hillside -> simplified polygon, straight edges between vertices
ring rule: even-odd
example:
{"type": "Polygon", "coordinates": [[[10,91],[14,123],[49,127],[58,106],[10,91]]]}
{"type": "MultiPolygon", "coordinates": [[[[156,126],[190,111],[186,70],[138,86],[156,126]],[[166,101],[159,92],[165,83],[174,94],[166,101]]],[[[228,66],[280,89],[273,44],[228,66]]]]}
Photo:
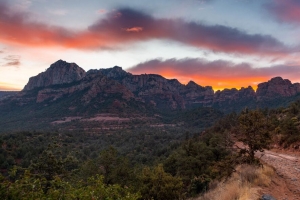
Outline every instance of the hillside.
{"type": "Polygon", "coordinates": [[[0,91],[0,100],[6,98],[8,98],[18,93],[17,91],[0,91]]]}

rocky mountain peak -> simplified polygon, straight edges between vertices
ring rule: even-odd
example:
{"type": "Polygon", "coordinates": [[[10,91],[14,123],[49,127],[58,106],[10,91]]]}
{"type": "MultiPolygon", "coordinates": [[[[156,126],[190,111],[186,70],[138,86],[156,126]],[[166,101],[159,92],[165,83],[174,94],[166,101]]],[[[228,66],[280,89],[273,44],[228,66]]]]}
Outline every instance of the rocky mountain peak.
{"type": "Polygon", "coordinates": [[[122,67],[116,66],[112,67],[114,68],[100,69],[100,71],[101,73],[109,78],[118,79],[122,79],[129,75],[131,75],[131,74],[123,70],[122,67]]]}
{"type": "Polygon", "coordinates": [[[248,93],[254,95],[255,95],[255,90],[250,86],[246,87],[248,88],[242,87],[239,91],[239,92],[248,93]]]}
{"type": "Polygon", "coordinates": [[[187,85],[185,86],[190,87],[197,87],[200,86],[193,81],[189,81],[187,85]]]}
{"type": "Polygon", "coordinates": [[[52,67],[65,65],[69,64],[65,61],[60,59],[58,60],[52,64],[51,63],[50,68],[52,67]]]}
{"type": "Polygon", "coordinates": [[[81,80],[85,75],[87,73],[75,63],[69,63],[65,61],[61,60],[58,60],[49,67],[46,71],[41,73],[36,76],[30,78],[29,81],[24,88],[24,90],[29,90],[40,87],[46,87],[52,85],[63,84],[81,80]]]}
{"type": "Polygon", "coordinates": [[[290,80],[281,78],[282,77],[275,77],[273,78],[267,82],[262,83],[258,84],[258,87],[256,93],[258,100],[275,98],[278,97],[289,97],[295,95],[300,92],[300,87],[299,83],[292,84],[290,80]]]}
{"type": "Polygon", "coordinates": [[[284,79],[281,77],[273,77],[275,78],[271,78],[268,82],[274,85],[290,85],[292,84],[290,80],[286,79],[284,79]]]}

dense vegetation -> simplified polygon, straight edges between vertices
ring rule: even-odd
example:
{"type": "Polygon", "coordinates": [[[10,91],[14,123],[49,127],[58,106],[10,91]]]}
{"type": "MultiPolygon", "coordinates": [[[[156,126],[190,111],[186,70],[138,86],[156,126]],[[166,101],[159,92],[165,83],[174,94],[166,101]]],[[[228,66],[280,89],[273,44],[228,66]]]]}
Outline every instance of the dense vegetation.
{"type": "Polygon", "coordinates": [[[141,123],[137,126],[128,126],[123,129],[99,130],[98,132],[88,133],[72,131],[66,132],[48,132],[30,131],[4,134],[0,135],[0,164],[1,170],[0,199],[159,199],[183,199],[209,190],[209,184],[212,180],[230,176],[234,171],[236,165],[242,163],[257,164],[258,160],[254,157],[254,153],[276,144],[288,147],[299,148],[300,134],[299,128],[300,122],[300,101],[292,103],[289,107],[270,110],[245,110],[239,114],[233,113],[225,116],[209,128],[203,129],[204,124],[209,124],[201,116],[218,118],[219,113],[208,110],[196,109],[190,112],[181,113],[182,120],[177,116],[170,116],[169,123],[182,122],[183,126],[172,126],[152,127],[145,123],[141,123]],[[238,141],[248,146],[236,146],[238,141]]]}
{"type": "Polygon", "coordinates": [[[172,111],[168,110],[153,110],[153,108],[147,108],[129,101],[127,107],[123,109],[118,107],[117,102],[113,103],[113,106],[109,106],[115,98],[106,98],[107,104],[100,106],[93,104],[82,105],[82,102],[78,101],[78,96],[76,95],[70,96],[57,100],[55,104],[51,103],[51,100],[41,103],[32,102],[32,96],[37,96],[38,90],[29,90],[24,97],[29,102],[25,102],[24,105],[19,105],[19,101],[3,100],[0,104],[0,133],[14,132],[19,131],[47,131],[52,132],[64,130],[77,130],[83,132],[87,132],[86,129],[105,129],[117,126],[120,126],[127,129],[133,126],[138,126],[148,124],[173,124],[180,125],[186,128],[195,127],[202,129],[206,128],[222,117],[224,113],[212,108],[204,108],[202,107],[193,109],[172,111]],[[128,119],[129,120],[120,122],[117,120],[104,122],[80,120],[72,120],[66,123],[51,123],[53,122],[63,120],[68,116],[77,117],[87,119],[97,116],[97,113],[112,115],[119,117],[128,119]],[[77,109],[69,109],[73,107],[77,109]],[[131,108],[135,108],[135,110],[131,110],[131,108]]]}
{"type": "MultiPolygon", "coordinates": [[[[30,193],[29,199],[38,195],[43,198],[47,196],[53,198],[59,195],[69,199],[71,194],[63,192],[67,186],[74,194],[74,198],[84,199],[86,196],[75,196],[82,190],[87,190],[94,187],[105,187],[119,188],[121,194],[129,194],[146,199],[179,199],[192,193],[196,194],[204,189],[212,178],[217,177],[217,175],[204,177],[205,181],[203,183],[202,177],[206,172],[210,171],[207,167],[214,162],[221,162],[227,153],[223,152],[223,155],[219,155],[218,149],[211,144],[205,145],[202,141],[198,141],[187,139],[183,145],[174,145],[173,149],[178,146],[178,151],[185,149],[189,151],[195,151],[200,145],[204,153],[199,152],[191,157],[184,152],[180,155],[166,159],[172,150],[171,148],[166,150],[167,156],[159,152],[159,156],[154,155],[150,164],[145,165],[143,159],[139,160],[139,156],[135,159],[122,155],[114,147],[109,147],[96,154],[79,148],[77,151],[68,149],[71,148],[64,140],[53,142],[54,137],[47,147],[43,147],[42,143],[37,141],[37,150],[35,153],[34,148],[28,151],[35,154],[30,162],[24,162],[28,160],[28,153],[22,154],[23,150],[17,150],[17,145],[22,146],[22,143],[4,144],[5,149],[1,152],[9,158],[8,163],[4,157],[3,169],[7,166],[7,170],[3,171],[2,184],[4,199],[9,197],[16,198],[25,198],[24,193],[30,193]],[[172,161],[177,158],[179,159],[176,171],[172,171],[172,161]],[[197,171],[192,171],[190,164],[194,164],[194,167],[203,166],[197,171]],[[180,167],[180,162],[184,163],[191,158],[194,158],[186,165],[180,167]],[[165,161],[165,166],[157,163],[165,161]],[[194,180],[196,176],[199,176],[199,180],[194,180]],[[198,157],[203,159],[197,161],[198,157]],[[207,160],[212,160],[208,164],[207,160]],[[39,143],[42,147],[38,148],[39,143]],[[14,169],[13,165],[18,166],[14,169]],[[189,145],[188,149],[185,145],[189,145]]],[[[27,138],[30,133],[22,133],[27,138]]],[[[57,138],[62,138],[58,133],[57,138]]],[[[38,133],[35,133],[38,139],[38,133]]]]}

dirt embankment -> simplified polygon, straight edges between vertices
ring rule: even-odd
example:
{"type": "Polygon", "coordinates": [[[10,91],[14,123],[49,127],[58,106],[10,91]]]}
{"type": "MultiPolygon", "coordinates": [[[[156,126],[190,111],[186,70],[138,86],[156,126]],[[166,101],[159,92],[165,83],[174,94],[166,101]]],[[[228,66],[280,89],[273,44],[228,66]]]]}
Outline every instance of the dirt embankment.
{"type": "Polygon", "coordinates": [[[261,160],[271,166],[275,169],[277,175],[273,178],[272,183],[268,188],[264,188],[261,192],[271,194],[278,200],[300,200],[300,153],[298,152],[292,153],[294,152],[288,152],[284,151],[278,152],[278,150],[266,151],[262,153],[257,153],[257,157],[261,157],[261,160]]]}

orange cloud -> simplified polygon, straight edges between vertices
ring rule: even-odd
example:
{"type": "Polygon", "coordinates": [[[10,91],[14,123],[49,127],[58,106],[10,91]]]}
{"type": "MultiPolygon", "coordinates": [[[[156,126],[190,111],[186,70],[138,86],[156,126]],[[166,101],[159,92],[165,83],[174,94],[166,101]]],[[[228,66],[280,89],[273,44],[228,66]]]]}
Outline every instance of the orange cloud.
{"type": "Polygon", "coordinates": [[[300,72],[298,66],[277,66],[261,68],[255,68],[250,65],[245,63],[241,64],[236,64],[226,61],[221,60],[209,62],[209,61],[201,59],[184,59],[176,60],[178,59],[160,60],[156,59],[143,63],[141,63],[129,69],[128,71],[134,74],[141,74],[145,73],[150,74],[156,73],[170,79],[177,78],[181,83],[187,84],[191,80],[202,86],[212,86],[216,90],[222,90],[226,88],[238,88],[251,86],[255,89],[257,88],[257,84],[268,80],[273,77],[280,76],[290,79],[292,81],[296,82],[300,81],[300,72]]]}
{"type": "Polygon", "coordinates": [[[219,52],[264,56],[285,56],[299,50],[287,46],[271,36],[258,34],[252,35],[237,29],[226,26],[216,25],[212,26],[193,22],[187,22],[177,19],[157,19],[144,13],[130,9],[121,9],[113,12],[107,13],[105,18],[95,22],[87,30],[76,31],[68,29],[62,27],[52,26],[42,23],[35,22],[30,19],[30,13],[14,12],[6,3],[0,3],[0,42],[28,46],[49,47],[49,46],[70,48],[83,49],[113,48],[130,43],[154,39],[164,39],[171,40],[199,48],[219,52]]]}
{"type": "Polygon", "coordinates": [[[127,28],[126,31],[129,32],[139,32],[143,30],[143,28],[141,27],[134,27],[130,28],[127,28]]]}

